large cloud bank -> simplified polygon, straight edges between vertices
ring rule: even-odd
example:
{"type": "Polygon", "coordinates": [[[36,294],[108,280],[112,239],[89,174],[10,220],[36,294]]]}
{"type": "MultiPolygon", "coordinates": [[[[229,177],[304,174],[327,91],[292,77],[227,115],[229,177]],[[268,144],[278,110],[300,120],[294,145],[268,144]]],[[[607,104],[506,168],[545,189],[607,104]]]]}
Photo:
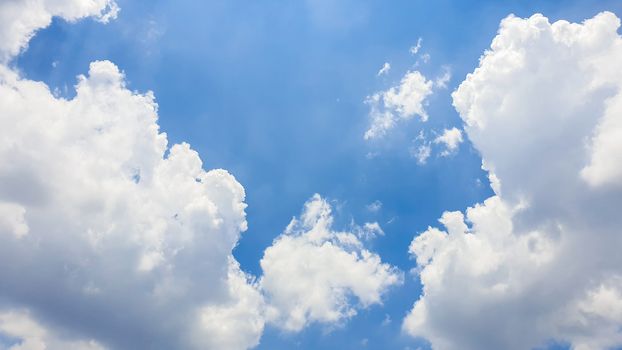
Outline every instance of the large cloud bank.
{"type": "Polygon", "coordinates": [[[453,94],[454,104],[465,124],[465,133],[482,156],[484,168],[490,172],[496,195],[462,213],[446,212],[440,220],[446,230],[430,228],[413,240],[409,250],[416,259],[424,292],[404,322],[404,328],[410,335],[427,338],[435,349],[528,349],[555,341],[571,344],[573,349],[606,349],[622,345],[622,234],[622,60],[622,37],[617,33],[621,21],[611,13],[602,13],[580,24],[561,21],[551,23],[540,14],[524,20],[511,16],[502,21],[498,34],[474,71],[453,94]]]}
{"type": "MultiPolygon", "coordinates": [[[[261,294],[240,270],[231,253],[242,231],[246,230],[244,188],[225,170],[204,171],[198,155],[185,143],[168,148],[166,135],[158,131],[157,106],[151,93],[136,93],[126,89],[123,73],[109,61],[98,61],[91,64],[88,75],[79,77],[74,98],[70,100],[55,97],[45,84],[24,79],[5,65],[0,65],[0,290],[1,297],[0,332],[14,341],[10,349],[53,349],[108,347],[115,348],[198,348],[245,349],[258,343],[263,327],[261,294]]],[[[72,20],[91,15],[105,21],[117,7],[111,1],[10,1],[0,4],[0,32],[3,37],[1,51],[5,61],[22,49],[36,30],[49,24],[54,14],[72,20]]]]}

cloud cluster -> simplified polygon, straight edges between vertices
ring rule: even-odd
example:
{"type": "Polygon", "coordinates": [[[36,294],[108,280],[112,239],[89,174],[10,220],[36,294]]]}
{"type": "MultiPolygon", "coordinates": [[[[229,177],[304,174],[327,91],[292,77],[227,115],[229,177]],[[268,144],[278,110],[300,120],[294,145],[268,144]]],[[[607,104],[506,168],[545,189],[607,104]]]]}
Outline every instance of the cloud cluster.
{"type": "Polygon", "coordinates": [[[622,39],[618,33],[620,21],[613,13],[602,13],[580,24],[561,21],[550,23],[542,14],[523,19],[510,16],[501,22],[499,32],[476,68],[453,94],[454,104],[465,124],[465,132],[482,157],[483,167],[490,172],[496,195],[462,213],[446,212],[440,220],[445,229],[430,228],[412,241],[409,251],[416,259],[423,292],[402,325],[410,335],[429,339],[435,349],[527,349],[557,341],[570,343],[573,349],[606,349],[622,345],[622,310],[622,258],[618,251],[622,243],[620,208],[622,204],[621,176],[622,172],[622,39]]]}
{"type": "MultiPolygon", "coordinates": [[[[286,330],[298,331],[311,322],[338,323],[355,315],[357,308],[365,308],[371,305],[381,303],[381,296],[391,287],[402,282],[402,274],[395,268],[381,262],[380,257],[364,248],[362,243],[356,235],[350,232],[339,232],[332,229],[333,218],[330,205],[317,194],[306,203],[300,219],[294,218],[285,231],[265,252],[261,262],[263,273],[261,285],[265,293],[268,306],[267,316],[269,321],[286,330]],[[358,307],[353,300],[357,300],[358,307]]],[[[381,231],[377,224],[367,224],[362,230],[381,231]]]]}
{"type": "Polygon", "coordinates": [[[463,141],[462,131],[455,127],[448,129],[444,129],[441,134],[432,139],[429,138],[424,131],[420,131],[417,137],[413,140],[413,144],[409,150],[412,157],[416,159],[419,165],[425,165],[430,157],[435,153],[442,157],[447,157],[456,154],[460,145],[463,141]]]}
{"type": "MultiPolygon", "coordinates": [[[[402,78],[398,85],[393,86],[384,91],[377,92],[366,98],[365,102],[369,107],[370,126],[364,135],[364,140],[370,140],[382,138],[401,120],[408,120],[418,116],[424,123],[429,117],[426,110],[427,100],[437,89],[445,89],[451,78],[451,72],[450,67],[444,65],[442,74],[434,79],[429,79],[418,70],[408,71],[402,78]]],[[[417,55],[423,45],[420,37],[415,45],[409,50],[412,55],[417,55]]],[[[382,68],[378,71],[377,76],[386,75],[392,67],[389,63],[385,62],[382,68]]],[[[422,54],[415,63],[415,67],[419,65],[421,60],[427,64],[429,60],[429,54],[422,54]]],[[[429,149],[424,147],[422,151],[429,149]]]]}
{"type": "Polygon", "coordinates": [[[377,222],[353,227],[351,232],[333,232],[329,205],[317,195],[308,202],[301,221],[294,220],[286,232],[268,248],[262,261],[264,276],[259,280],[242,272],[231,252],[247,227],[245,216],[245,189],[224,169],[205,171],[199,155],[186,144],[168,145],[166,134],[160,132],[157,122],[157,106],[152,92],[140,93],[127,89],[124,73],[109,61],[92,62],[87,75],[78,77],[75,98],[57,98],[44,83],[24,79],[7,63],[26,46],[35,31],[49,24],[53,15],[70,21],[91,15],[104,22],[114,16],[119,9],[113,1],[12,1],[0,3],[0,35],[5,39],[0,49],[4,61],[0,62],[0,306],[0,349],[96,350],[105,349],[249,349],[258,344],[266,321],[289,330],[299,330],[310,322],[334,324],[348,319],[359,309],[381,302],[381,294],[401,280],[401,273],[364,248],[357,235],[368,238],[383,233],[377,222]]]}

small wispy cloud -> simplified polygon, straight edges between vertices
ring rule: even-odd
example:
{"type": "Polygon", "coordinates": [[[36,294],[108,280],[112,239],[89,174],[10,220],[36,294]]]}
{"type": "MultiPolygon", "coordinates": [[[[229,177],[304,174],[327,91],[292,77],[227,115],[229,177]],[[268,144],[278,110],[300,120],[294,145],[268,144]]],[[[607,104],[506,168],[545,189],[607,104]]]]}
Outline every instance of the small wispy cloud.
{"type": "Polygon", "coordinates": [[[370,212],[375,213],[379,212],[382,207],[382,202],[378,200],[375,200],[375,201],[367,205],[366,204],[366,209],[370,212]]]}
{"type": "Polygon", "coordinates": [[[390,63],[386,62],[385,62],[380,70],[377,72],[377,76],[385,75],[386,74],[390,71],[391,67],[390,63]]]}
{"type": "Polygon", "coordinates": [[[413,55],[417,55],[420,50],[422,46],[422,42],[423,40],[420,36],[417,41],[416,45],[412,46],[409,50],[409,52],[413,55]]]}

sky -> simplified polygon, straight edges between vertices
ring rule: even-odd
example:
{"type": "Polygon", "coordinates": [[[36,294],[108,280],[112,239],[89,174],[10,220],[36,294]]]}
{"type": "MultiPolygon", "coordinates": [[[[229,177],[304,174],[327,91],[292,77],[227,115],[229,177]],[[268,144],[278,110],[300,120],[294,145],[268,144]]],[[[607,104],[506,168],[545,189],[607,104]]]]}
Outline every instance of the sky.
{"type": "Polygon", "coordinates": [[[0,349],[385,349],[622,349],[622,261],[619,257],[622,197],[622,42],[619,29],[620,1],[394,1],[354,0],[244,1],[6,0],[0,6],[0,117],[0,349]]]}

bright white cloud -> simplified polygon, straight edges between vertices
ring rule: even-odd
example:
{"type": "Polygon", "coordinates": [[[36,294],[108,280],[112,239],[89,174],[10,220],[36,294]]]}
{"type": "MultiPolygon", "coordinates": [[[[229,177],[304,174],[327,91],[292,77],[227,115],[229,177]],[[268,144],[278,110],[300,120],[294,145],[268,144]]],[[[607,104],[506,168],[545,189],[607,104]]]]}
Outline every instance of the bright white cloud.
{"type": "Polygon", "coordinates": [[[619,249],[622,244],[620,208],[622,204],[622,191],[620,187],[622,128],[620,106],[622,99],[622,39],[617,32],[621,21],[612,13],[603,13],[581,24],[559,21],[552,24],[541,14],[524,20],[511,16],[502,21],[499,32],[475,71],[469,75],[453,95],[454,104],[465,124],[465,132],[482,157],[483,163],[495,185],[496,195],[466,211],[466,218],[461,212],[447,212],[440,218],[445,230],[430,228],[412,241],[410,251],[416,259],[424,292],[404,322],[404,331],[428,339],[435,349],[524,349],[540,346],[553,339],[571,343],[573,349],[604,349],[621,346],[622,260],[619,249]]]}
{"type": "Polygon", "coordinates": [[[226,318],[197,327],[189,335],[189,326],[202,324],[204,310],[210,310],[210,305],[233,305],[253,301],[259,308],[258,291],[240,282],[238,266],[230,263],[231,253],[242,231],[246,229],[243,187],[224,170],[204,171],[197,153],[186,144],[174,145],[167,151],[166,135],[158,132],[156,106],[151,93],[138,94],[126,89],[122,74],[110,61],[92,62],[88,76],[80,77],[75,98],[68,100],[55,98],[44,84],[23,79],[4,67],[0,69],[0,107],[2,111],[0,151],[0,238],[0,277],[3,281],[0,294],[48,318],[54,318],[66,328],[82,327],[90,336],[100,335],[105,343],[117,342],[114,347],[134,347],[148,338],[168,346],[190,347],[188,340],[216,332],[208,326],[236,322],[238,345],[226,348],[243,349],[257,343],[261,330],[256,320],[256,309],[247,308],[242,315],[237,311],[222,311],[211,316],[226,318]],[[116,324],[127,332],[98,335],[97,324],[116,324]],[[59,305],[77,310],[73,317],[56,317],[59,305]],[[37,286],[45,286],[46,302],[38,301],[44,291],[37,286]],[[117,320],[120,311],[127,316],[117,320]]]}
{"type": "Polygon", "coordinates": [[[105,23],[115,18],[119,10],[114,0],[5,0],[0,3],[0,63],[8,60],[24,49],[31,38],[37,30],[48,26],[54,16],[58,16],[68,21],[73,21],[87,17],[94,17],[98,20],[105,23]]]}
{"type": "MultiPolygon", "coordinates": [[[[118,349],[156,348],[247,349],[257,344],[263,329],[263,299],[252,279],[241,272],[231,253],[246,225],[243,187],[225,170],[204,171],[198,154],[186,144],[168,146],[166,134],[158,132],[157,105],[151,92],[141,94],[128,89],[122,72],[110,61],[92,62],[87,76],[79,76],[75,97],[69,100],[55,97],[44,83],[24,79],[13,69],[0,63],[0,257],[1,333],[20,339],[23,345],[13,348],[84,349],[102,346],[118,349]],[[97,342],[74,342],[55,335],[74,333],[97,342]],[[46,320],[56,331],[50,331],[39,320],[46,320]]],[[[0,4],[0,33],[5,39],[0,49],[6,58],[17,53],[36,29],[46,25],[54,14],[71,20],[93,14],[105,22],[116,8],[111,1],[80,1],[11,1],[0,4]]]]}
{"type": "Polygon", "coordinates": [[[462,133],[460,129],[454,127],[450,129],[444,129],[443,133],[434,139],[434,144],[441,144],[446,148],[441,152],[441,156],[447,156],[455,152],[463,141],[462,133]]]}
{"type": "Polygon", "coordinates": [[[226,301],[219,303],[211,303],[199,311],[199,322],[196,326],[195,336],[192,340],[196,348],[221,349],[244,349],[252,347],[258,343],[264,327],[264,303],[263,296],[257,292],[258,286],[253,277],[245,274],[240,270],[239,265],[231,256],[227,279],[228,283],[228,293],[226,301]]]}
{"type": "Polygon", "coordinates": [[[409,71],[402,79],[399,85],[382,92],[379,92],[367,98],[366,102],[371,108],[370,112],[371,124],[363,137],[367,140],[382,137],[400,120],[408,120],[415,116],[419,116],[422,121],[426,121],[428,117],[425,107],[425,101],[428,96],[432,94],[433,82],[427,79],[418,71],[409,71]]]}
{"type": "Polygon", "coordinates": [[[401,283],[402,275],[397,269],[381,262],[380,257],[364,248],[362,243],[356,235],[350,232],[333,231],[332,226],[333,219],[330,205],[317,194],[306,203],[300,219],[294,218],[283,234],[276,239],[271,247],[267,248],[261,261],[263,272],[261,283],[269,305],[267,315],[269,321],[284,329],[291,331],[299,331],[306,325],[313,322],[332,324],[341,322],[355,315],[357,308],[365,308],[373,304],[381,303],[381,297],[389,287],[401,283]]]}

